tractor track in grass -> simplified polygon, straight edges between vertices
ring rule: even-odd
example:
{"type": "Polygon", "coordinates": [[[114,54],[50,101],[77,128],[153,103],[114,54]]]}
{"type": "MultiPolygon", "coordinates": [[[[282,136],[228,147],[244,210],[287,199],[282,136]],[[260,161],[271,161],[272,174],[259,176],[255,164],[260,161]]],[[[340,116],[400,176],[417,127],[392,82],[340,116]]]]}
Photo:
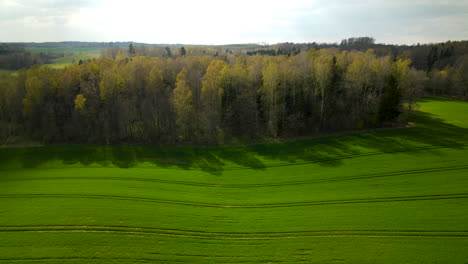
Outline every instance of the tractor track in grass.
{"type": "Polygon", "coordinates": [[[316,233],[340,233],[359,232],[364,233],[368,232],[373,233],[384,233],[388,232],[393,233],[468,233],[468,230],[400,230],[396,229],[390,230],[377,229],[373,230],[363,230],[359,229],[351,230],[345,230],[341,229],[337,230],[322,230],[280,231],[266,232],[268,231],[258,232],[234,232],[212,231],[180,229],[168,228],[146,227],[115,225],[4,225],[0,227],[0,231],[21,231],[24,229],[29,230],[58,229],[56,230],[69,229],[101,229],[114,230],[114,229],[143,231],[146,230],[158,232],[173,232],[194,233],[198,233],[212,235],[238,235],[242,236],[251,235],[260,235],[271,234],[286,235],[293,234],[316,233]]]}
{"type": "MultiPolygon", "coordinates": [[[[380,155],[384,154],[403,153],[408,152],[430,150],[437,149],[452,148],[456,148],[461,149],[468,145],[468,143],[455,143],[457,144],[434,145],[429,146],[411,147],[406,147],[381,151],[373,151],[361,153],[357,150],[355,154],[344,155],[333,157],[328,157],[309,160],[305,160],[301,162],[289,162],[268,164],[263,166],[253,167],[225,167],[220,170],[224,171],[250,170],[252,169],[261,170],[271,168],[282,167],[297,166],[318,163],[324,163],[338,161],[348,159],[380,155]]],[[[174,169],[204,171],[204,169],[197,167],[189,167],[183,168],[171,167],[163,169],[174,169]]],[[[257,153],[256,151],[252,151],[254,155],[263,156],[268,157],[270,152],[263,152],[257,153]]],[[[141,157],[141,161],[146,162],[151,162],[155,159],[145,157],[141,157]]],[[[216,155],[217,153],[213,151],[213,155],[221,160],[227,160],[221,155],[216,155]]],[[[297,151],[290,151],[293,156],[297,155],[297,151]]],[[[288,152],[283,152],[280,154],[287,156],[288,152]]],[[[198,158],[193,161],[200,160],[205,160],[202,158],[198,158]]],[[[301,160],[301,158],[299,157],[296,159],[301,160]]],[[[324,155],[321,153],[317,155],[324,155]]]]}
{"type": "Polygon", "coordinates": [[[0,258],[0,262],[5,262],[9,263],[14,262],[45,262],[47,263],[51,261],[57,262],[78,261],[87,261],[85,262],[94,261],[100,262],[105,261],[110,261],[113,263],[118,262],[129,263],[129,261],[133,262],[144,263],[153,263],[159,261],[180,263],[184,263],[191,262],[190,260],[182,260],[166,259],[134,258],[93,258],[75,257],[59,258],[45,257],[43,258],[0,258]]]}
{"type": "MultiPolygon", "coordinates": [[[[329,158],[325,158],[301,162],[272,164],[264,167],[265,169],[269,168],[282,167],[294,166],[311,164],[318,163],[324,163],[338,161],[348,159],[364,157],[386,154],[403,153],[408,152],[430,150],[436,149],[451,148],[458,148],[460,149],[468,145],[468,144],[464,143],[459,143],[457,144],[437,145],[433,146],[419,147],[409,148],[395,149],[386,151],[382,151],[368,152],[356,154],[346,155],[329,158]]],[[[225,171],[234,170],[241,170],[252,169],[250,168],[229,168],[225,171]]]]}
{"type": "Polygon", "coordinates": [[[236,189],[253,188],[274,187],[278,187],[311,184],[333,182],[367,179],[400,176],[405,175],[420,174],[436,172],[454,171],[459,170],[468,170],[468,165],[462,165],[460,166],[452,166],[417,169],[391,172],[359,175],[344,177],[340,177],[320,179],[297,181],[271,183],[251,184],[214,184],[198,182],[171,180],[144,178],[122,177],[90,177],[82,176],[60,177],[43,177],[25,178],[5,179],[4,182],[11,181],[26,181],[49,180],[104,180],[123,181],[146,182],[171,184],[200,187],[215,188],[227,188],[236,189]]]}
{"type": "MultiPolygon", "coordinates": [[[[101,263],[104,261],[109,261],[112,263],[162,263],[193,263],[193,259],[181,260],[183,259],[174,259],[152,258],[105,258],[93,258],[77,257],[61,258],[46,257],[42,258],[16,258],[6,259],[8,258],[1,259],[0,257],[0,262],[14,263],[17,262],[44,262],[48,263],[51,261],[56,262],[79,261],[86,261],[87,264],[90,261],[101,263]]],[[[310,262],[307,260],[301,259],[292,261],[276,260],[257,260],[246,260],[228,261],[218,262],[227,264],[231,263],[235,264],[236,263],[287,263],[310,262]]],[[[184,255],[172,254],[174,255],[167,254],[167,256],[172,256],[181,258],[184,255]]],[[[242,258],[254,258],[257,256],[242,256],[242,258]]],[[[207,255],[202,258],[214,258],[211,256],[207,255]]],[[[194,255],[191,257],[202,257],[194,255]]]]}
{"type": "MultiPolygon", "coordinates": [[[[372,156],[387,154],[401,153],[419,151],[431,150],[449,148],[453,148],[462,149],[468,145],[468,143],[459,143],[455,144],[438,145],[415,147],[409,147],[394,149],[383,151],[375,151],[332,157],[321,158],[299,162],[290,162],[271,164],[256,166],[228,167],[224,167],[214,170],[225,171],[252,170],[264,170],[270,168],[284,167],[305,165],[317,163],[322,163],[333,162],[348,159],[372,156]]],[[[195,166],[191,166],[182,162],[180,168],[177,164],[164,167],[149,167],[149,169],[158,169],[181,170],[206,171],[210,171],[209,169],[205,169],[195,166]]],[[[137,162],[154,162],[155,158],[143,157],[139,157],[137,162]]],[[[221,160],[227,160],[222,156],[216,155],[217,153],[213,151],[213,155],[221,160]]],[[[256,154],[254,150],[254,155],[264,156],[268,157],[265,152],[256,154]]],[[[17,167],[12,169],[0,169],[2,171],[17,170],[17,167]]],[[[40,168],[43,169],[63,169],[63,167],[56,168],[52,167],[53,168],[40,168]]],[[[199,158],[191,160],[194,162],[197,160],[204,160],[206,159],[199,158]]],[[[99,168],[110,168],[108,167],[96,167],[99,168]]],[[[25,168],[28,169],[39,169],[37,168],[25,168]]],[[[280,154],[288,154],[283,152],[280,154]]],[[[296,152],[292,152],[293,154],[297,154],[296,152]]],[[[297,159],[301,159],[299,156],[297,159]]]]}
{"type": "Polygon", "coordinates": [[[171,229],[134,227],[108,226],[82,226],[64,225],[52,226],[0,226],[0,233],[11,232],[31,232],[40,233],[61,232],[72,233],[76,232],[81,233],[109,233],[122,234],[145,235],[154,235],[203,239],[226,239],[237,240],[260,239],[258,240],[269,239],[305,238],[312,237],[424,237],[457,238],[468,238],[468,231],[439,231],[417,230],[406,230],[402,231],[394,230],[329,230],[307,231],[275,232],[217,232],[171,229]]]}
{"type": "Polygon", "coordinates": [[[165,204],[170,204],[186,206],[219,208],[234,209],[263,208],[271,208],[288,207],[307,206],[330,205],[358,204],[365,203],[405,202],[413,201],[436,200],[459,199],[468,199],[468,193],[459,193],[455,194],[439,194],[427,195],[407,196],[385,197],[336,200],[310,201],[284,203],[243,204],[245,205],[239,204],[235,205],[231,204],[200,203],[194,202],[171,200],[158,199],[126,196],[108,195],[76,194],[4,194],[0,195],[0,199],[17,199],[21,198],[26,199],[44,198],[77,199],[94,199],[117,200],[132,201],[165,204]]]}

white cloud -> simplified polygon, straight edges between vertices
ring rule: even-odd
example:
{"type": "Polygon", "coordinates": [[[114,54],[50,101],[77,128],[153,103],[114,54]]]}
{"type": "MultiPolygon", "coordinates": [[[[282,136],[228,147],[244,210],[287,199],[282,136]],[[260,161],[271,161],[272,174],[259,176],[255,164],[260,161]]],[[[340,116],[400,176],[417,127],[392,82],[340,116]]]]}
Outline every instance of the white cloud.
{"type": "Polygon", "coordinates": [[[133,41],[153,43],[193,43],[208,44],[262,42],[272,43],[287,41],[303,42],[314,41],[338,41],[345,37],[366,35],[375,37],[379,41],[402,43],[424,42],[466,38],[468,21],[459,18],[468,16],[468,4],[461,1],[414,0],[410,2],[401,0],[391,1],[377,0],[373,1],[357,0],[342,1],[334,0],[293,0],[283,1],[277,0],[263,1],[247,0],[227,1],[205,0],[152,1],[136,0],[104,0],[98,1],[78,0],[0,0],[0,41],[59,41],[70,40],[93,41],[133,41]],[[434,27],[433,22],[439,24],[434,27]]]}

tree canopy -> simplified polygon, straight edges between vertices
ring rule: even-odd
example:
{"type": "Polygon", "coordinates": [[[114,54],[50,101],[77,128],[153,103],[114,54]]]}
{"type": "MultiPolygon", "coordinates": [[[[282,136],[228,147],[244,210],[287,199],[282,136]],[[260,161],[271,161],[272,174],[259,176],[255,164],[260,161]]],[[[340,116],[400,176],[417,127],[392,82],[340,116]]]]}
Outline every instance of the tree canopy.
{"type": "Polygon", "coordinates": [[[119,50],[114,58],[103,57],[99,59],[74,64],[58,70],[45,66],[35,66],[21,71],[15,76],[4,74],[0,79],[0,142],[20,138],[29,138],[45,142],[181,144],[221,144],[233,139],[254,140],[265,136],[276,137],[311,135],[336,131],[377,127],[403,121],[404,102],[411,104],[424,93],[468,96],[468,84],[466,80],[467,56],[461,56],[452,67],[439,70],[435,67],[428,72],[414,68],[410,59],[378,55],[376,51],[342,51],[337,48],[302,51],[277,56],[261,55],[248,56],[226,53],[216,56],[188,55],[191,51],[187,50],[185,56],[173,56],[167,48],[162,48],[161,57],[139,56],[140,48],[134,44],[135,58],[119,50]]]}

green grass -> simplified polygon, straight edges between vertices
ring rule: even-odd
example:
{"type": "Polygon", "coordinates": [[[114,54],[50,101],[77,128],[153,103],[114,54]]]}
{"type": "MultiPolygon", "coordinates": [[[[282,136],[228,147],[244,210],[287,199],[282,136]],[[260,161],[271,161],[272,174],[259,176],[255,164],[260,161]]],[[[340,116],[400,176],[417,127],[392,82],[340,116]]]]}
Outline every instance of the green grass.
{"type": "Polygon", "coordinates": [[[0,74],[17,74],[17,71],[4,69],[0,69],[0,74]]]}
{"type": "Polygon", "coordinates": [[[73,63],[77,64],[80,60],[86,61],[84,60],[99,58],[101,54],[90,53],[86,53],[84,54],[75,54],[56,59],[54,59],[52,65],[51,63],[51,67],[56,68],[62,68],[73,63]]]}
{"type": "Polygon", "coordinates": [[[58,146],[0,149],[0,262],[5,263],[317,263],[468,263],[468,257],[468,119],[468,103],[439,98],[421,100],[420,109],[411,116],[416,127],[320,138],[287,143],[237,147],[204,147],[84,146],[58,146]]]}
{"type": "Polygon", "coordinates": [[[80,47],[82,48],[76,47],[27,47],[26,50],[27,52],[36,53],[64,53],[65,55],[64,57],[53,59],[51,64],[48,64],[52,67],[57,69],[61,69],[73,63],[77,63],[81,60],[93,59],[100,57],[100,52],[104,48],[86,47],[80,47]]]}

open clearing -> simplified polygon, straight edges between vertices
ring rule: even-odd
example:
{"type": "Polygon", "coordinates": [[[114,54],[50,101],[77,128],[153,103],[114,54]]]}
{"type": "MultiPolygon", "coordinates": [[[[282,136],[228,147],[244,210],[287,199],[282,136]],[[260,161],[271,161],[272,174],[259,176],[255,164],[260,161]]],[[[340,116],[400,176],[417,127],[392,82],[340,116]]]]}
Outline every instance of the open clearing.
{"type": "Polygon", "coordinates": [[[27,47],[26,51],[33,53],[63,53],[65,57],[56,58],[58,59],[53,59],[49,65],[53,68],[60,69],[65,67],[71,64],[77,64],[81,60],[85,61],[94,59],[100,57],[100,52],[104,48],[88,47],[48,47],[27,47]]]}
{"type": "Polygon", "coordinates": [[[17,71],[2,69],[0,69],[0,74],[15,74],[16,72],[17,71]]]}
{"type": "Polygon", "coordinates": [[[431,98],[419,102],[420,109],[411,116],[416,127],[319,138],[288,143],[239,147],[207,147],[203,148],[123,146],[58,146],[0,149],[0,263],[302,263],[468,263],[468,103],[441,98],[431,98]]]}
{"type": "Polygon", "coordinates": [[[55,59],[53,60],[52,64],[50,64],[51,67],[59,69],[71,64],[75,64],[79,63],[80,60],[84,61],[99,58],[100,54],[98,53],[84,53],[76,54],[74,53],[61,58],[55,59]]]}

